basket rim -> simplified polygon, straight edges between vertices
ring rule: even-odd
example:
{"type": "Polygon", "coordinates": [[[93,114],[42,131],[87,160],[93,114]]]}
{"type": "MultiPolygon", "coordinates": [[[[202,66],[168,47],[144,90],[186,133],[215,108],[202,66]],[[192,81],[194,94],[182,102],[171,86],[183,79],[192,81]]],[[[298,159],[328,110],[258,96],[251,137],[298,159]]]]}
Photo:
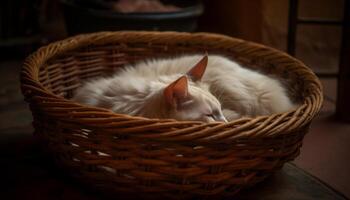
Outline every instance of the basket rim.
{"type": "Polygon", "coordinates": [[[321,108],[323,102],[322,85],[314,73],[300,61],[283,52],[267,46],[248,41],[219,34],[207,33],[203,32],[193,33],[142,31],[117,31],[115,32],[101,32],[82,34],[58,41],[42,47],[27,57],[23,65],[20,76],[22,93],[28,102],[34,101],[38,106],[48,114],[58,119],[71,123],[80,123],[87,127],[103,129],[108,132],[123,134],[131,134],[137,138],[163,140],[161,141],[192,142],[226,142],[242,138],[253,137],[271,137],[291,133],[303,126],[308,125],[321,108]],[[161,42],[170,44],[189,43],[195,44],[204,42],[208,47],[212,46],[221,48],[227,50],[238,47],[254,55],[253,49],[263,50],[270,53],[275,57],[272,59],[282,59],[285,65],[292,65],[294,69],[299,71],[301,76],[313,89],[310,93],[304,100],[303,104],[293,111],[264,116],[260,116],[253,118],[241,118],[227,123],[219,122],[208,123],[195,121],[178,121],[174,119],[150,119],[148,118],[115,113],[107,109],[83,105],[55,94],[43,86],[39,81],[39,76],[40,68],[44,63],[50,59],[60,55],[65,52],[77,49],[91,45],[102,45],[110,42],[131,43],[141,42],[145,43],[146,38],[148,43],[161,42]],[[152,130],[156,130],[164,127],[168,128],[166,132],[152,132],[152,130]],[[128,125],[137,124],[132,128],[123,128],[120,124],[128,125]],[[66,113],[62,114],[63,109],[66,113]]]}

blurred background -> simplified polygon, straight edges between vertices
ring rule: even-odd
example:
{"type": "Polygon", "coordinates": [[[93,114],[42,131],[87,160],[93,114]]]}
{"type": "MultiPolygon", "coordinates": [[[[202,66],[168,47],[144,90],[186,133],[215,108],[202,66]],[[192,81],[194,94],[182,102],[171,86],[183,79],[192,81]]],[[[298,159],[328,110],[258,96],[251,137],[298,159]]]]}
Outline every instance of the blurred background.
{"type": "Polygon", "coordinates": [[[343,121],[349,121],[350,103],[349,91],[350,87],[350,48],[348,35],[350,35],[349,12],[349,1],[345,0],[204,0],[50,0],[2,0],[0,6],[0,119],[0,140],[2,148],[13,144],[20,152],[31,136],[31,116],[19,90],[19,71],[24,58],[41,46],[76,34],[99,31],[118,30],[146,30],[199,32],[210,32],[224,34],[263,44],[289,53],[302,61],[318,74],[324,87],[325,102],[322,110],[305,139],[301,154],[293,163],[339,192],[350,198],[350,163],[348,156],[350,149],[350,125],[343,121]]]}
{"type": "MultiPolygon", "coordinates": [[[[163,7],[153,4],[140,5],[134,9],[140,10],[130,10],[128,3],[143,2],[138,0],[120,0],[118,5],[116,0],[4,0],[1,5],[0,16],[0,40],[1,56],[6,58],[11,57],[23,57],[37,47],[62,38],[80,33],[107,30],[161,30],[192,31],[202,31],[220,33],[261,43],[286,51],[287,47],[288,19],[290,0],[220,0],[219,2],[207,0],[200,1],[194,0],[182,0],[164,1],[163,7]],[[175,6],[169,8],[169,3],[175,6]],[[118,10],[118,6],[125,11],[118,10]]],[[[326,25],[315,24],[300,24],[297,29],[296,50],[296,56],[320,73],[336,74],[337,70],[342,26],[326,25]]],[[[310,18],[325,19],[329,21],[340,21],[343,17],[344,0],[299,0],[298,13],[299,18],[310,18]]]]}

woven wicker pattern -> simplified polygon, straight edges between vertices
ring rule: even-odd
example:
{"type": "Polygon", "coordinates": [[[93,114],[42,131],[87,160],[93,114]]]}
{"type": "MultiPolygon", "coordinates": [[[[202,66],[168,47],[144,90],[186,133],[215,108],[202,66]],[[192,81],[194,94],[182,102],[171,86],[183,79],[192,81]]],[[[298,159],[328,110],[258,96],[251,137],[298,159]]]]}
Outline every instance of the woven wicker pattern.
{"type": "Polygon", "coordinates": [[[236,194],[239,190],[262,180],[298,155],[300,146],[311,121],[320,109],[323,100],[320,82],[312,72],[299,61],[279,51],[257,44],[216,34],[198,33],[194,34],[169,32],[103,32],[91,34],[81,35],[57,42],[42,48],[27,58],[21,73],[21,85],[23,94],[30,105],[34,120],[35,133],[45,142],[57,161],[76,178],[89,185],[104,191],[128,194],[142,193],[143,197],[155,195],[170,198],[183,199],[195,196],[200,197],[230,196],[236,194]],[[303,103],[298,109],[292,112],[254,118],[245,118],[227,123],[207,123],[166,119],[150,119],[117,114],[105,109],[85,106],[68,100],[85,79],[109,75],[117,68],[147,58],[170,56],[188,53],[197,53],[205,51],[228,56],[247,66],[284,79],[289,83],[291,97],[303,103]]]}

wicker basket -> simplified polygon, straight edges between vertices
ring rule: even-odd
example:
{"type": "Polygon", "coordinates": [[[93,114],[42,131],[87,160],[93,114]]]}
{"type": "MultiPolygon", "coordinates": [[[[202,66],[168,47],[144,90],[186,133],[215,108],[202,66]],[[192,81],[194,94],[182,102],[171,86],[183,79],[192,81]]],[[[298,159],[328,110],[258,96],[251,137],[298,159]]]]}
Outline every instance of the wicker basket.
{"type": "Polygon", "coordinates": [[[317,78],[304,64],[282,52],[257,44],[216,34],[198,33],[194,34],[170,32],[102,32],[77,36],[51,44],[42,48],[26,59],[21,75],[21,86],[23,94],[30,105],[34,120],[35,134],[44,141],[56,160],[72,175],[88,185],[111,194],[142,194],[142,197],[153,196],[181,199],[194,197],[232,196],[243,188],[259,182],[297,156],[305,134],[311,121],[320,109],[323,100],[321,84],[317,78]],[[117,114],[105,109],[85,106],[69,100],[74,90],[79,87],[84,79],[111,74],[115,69],[145,58],[169,56],[179,54],[205,52],[227,55],[246,66],[289,80],[291,97],[302,102],[300,107],[292,112],[254,118],[243,118],[227,123],[208,123],[162,119],[153,119],[117,114]]]}

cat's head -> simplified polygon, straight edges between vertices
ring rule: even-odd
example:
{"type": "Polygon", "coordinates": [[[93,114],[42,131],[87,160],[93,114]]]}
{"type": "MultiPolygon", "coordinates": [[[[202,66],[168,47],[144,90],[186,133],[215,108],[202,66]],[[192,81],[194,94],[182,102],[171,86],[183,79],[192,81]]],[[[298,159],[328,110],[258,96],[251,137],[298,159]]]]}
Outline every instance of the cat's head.
{"type": "Polygon", "coordinates": [[[182,76],[170,84],[165,88],[163,92],[164,98],[169,110],[169,117],[179,120],[189,120],[209,122],[220,121],[227,121],[224,116],[221,107],[221,105],[217,98],[210,93],[208,87],[204,84],[201,83],[201,79],[205,71],[207,64],[208,60],[208,56],[206,55],[185,75],[182,76]]]}

